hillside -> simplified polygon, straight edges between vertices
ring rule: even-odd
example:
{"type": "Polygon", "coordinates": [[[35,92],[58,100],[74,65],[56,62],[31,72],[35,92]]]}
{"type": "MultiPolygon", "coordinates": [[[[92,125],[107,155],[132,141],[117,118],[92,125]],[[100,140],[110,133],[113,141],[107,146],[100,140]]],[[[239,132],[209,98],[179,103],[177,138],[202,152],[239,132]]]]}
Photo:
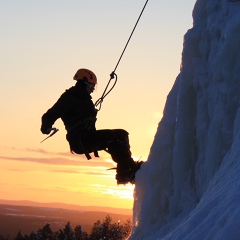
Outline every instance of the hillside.
{"type": "Polygon", "coordinates": [[[132,216],[128,215],[125,215],[113,213],[106,211],[85,211],[69,210],[65,209],[44,207],[24,206],[16,206],[12,205],[0,204],[0,235],[6,236],[15,237],[20,230],[24,234],[29,234],[33,231],[36,231],[41,228],[48,223],[50,224],[52,230],[56,231],[63,228],[69,220],[73,229],[77,225],[81,225],[83,230],[83,231],[90,232],[93,225],[97,220],[101,221],[105,218],[107,214],[111,215],[113,222],[124,222],[132,216]]]}

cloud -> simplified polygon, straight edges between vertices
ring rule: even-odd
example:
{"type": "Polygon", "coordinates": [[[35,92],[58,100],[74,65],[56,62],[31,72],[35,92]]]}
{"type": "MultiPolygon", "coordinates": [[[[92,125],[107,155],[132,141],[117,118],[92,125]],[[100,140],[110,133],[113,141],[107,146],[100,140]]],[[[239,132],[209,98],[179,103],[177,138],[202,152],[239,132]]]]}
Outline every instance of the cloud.
{"type": "Polygon", "coordinates": [[[107,172],[99,172],[93,171],[91,172],[85,172],[84,174],[88,175],[101,176],[111,176],[113,175],[107,172]]]}
{"type": "Polygon", "coordinates": [[[109,196],[119,199],[119,198],[126,199],[133,199],[133,193],[134,185],[129,184],[122,186],[112,186],[100,185],[92,184],[89,186],[94,187],[95,187],[95,192],[97,192],[102,195],[109,196]]]}
{"type": "Polygon", "coordinates": [[[68,169],[64,170],[66,169],[62,169],[60,170],[50,170],[51,172],[60,173],[78,174],[92,175],[97,176],[109,176],[113,175],[107,172],[103,172],[91,171],[84,172],[86,171],[69,170],[68,169]]]}
{"type": "Polygon", "coordinates": [[[39,153],[47,155],[53,155],[68,156],[76,156],[80,157],[79,156],[83,158],[85,158],[85,156],[83,155],[73,154],[70,152],[53,152],[47,151],[43,149],[35,149],[29,148],[26,148],[22,149],[23,151],[30,152],[39,153]]]}
{"type": "MultiPolygon", "coordinates": [[[[57,152],[47,151],[43,149],[39,148],[35,149],[31,148],[19,148],[11,147],[7,147],[5,148],[10,149],[14,151],[28,152],[37,153],[45,155],[57,156],[71,158],[71,159],[74,158],[79,160],[84,161],[87,159],[85,155],[83,154],[79,154],[68,152],[57,152]]],[[[99,158],[97,158],[95,159],[107,161],[109,162],[112,162],[111,157],[109,154],[105,153],[105,151],[99,151],[99,158]]],[[[93,159],[95,158],[93,154],[94,153],[89,154],[91,155],[93,159]]]]}
{"type": "Polygon", "coordinates": [[[11,168],[13,169],[8,169],[9,171],[22,172],[31,172],[31,170],[22,169],[18,169],[14,168],[15,169],[11,168]]]}
{"type": "Polygon", "coordinates": [[[36,163],[48,165],[55,165],[74,166],[80,166],[97,167],[95,166],[110,168],[108,167],[112,167],[112,164],[108,162],[95,160],[95,159],[91,161],[87,160],[74,160],[66,158],[60,158],[56,157],[50,158],[40,158],[22,157],[16,157],[0,156],[0,159],[12,161],[32,162],[35,163],[36,163]]]}
{"type": "Polygon", "coordinates": [[[81,171],[71,170],[65,169],[67,170],[50,170],[51,172],[60,173],[67,173],[74,174],[78,174],[83,173],[81,171]]]}

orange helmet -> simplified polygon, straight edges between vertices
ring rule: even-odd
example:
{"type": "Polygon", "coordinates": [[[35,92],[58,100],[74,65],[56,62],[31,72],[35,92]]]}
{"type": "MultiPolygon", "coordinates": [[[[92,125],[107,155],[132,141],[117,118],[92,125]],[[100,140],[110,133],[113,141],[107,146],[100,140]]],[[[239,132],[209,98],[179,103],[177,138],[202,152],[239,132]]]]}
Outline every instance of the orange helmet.
{"type": "Polygon", "coordinates": [[[87,80],[88,83],[97,84],[97,78],[95,74],[91,71],[87,69],[82,69],[84,68],[80,69],[79,69],[74,76],[73,79],[78,81],[79,80],[87,80]]]}

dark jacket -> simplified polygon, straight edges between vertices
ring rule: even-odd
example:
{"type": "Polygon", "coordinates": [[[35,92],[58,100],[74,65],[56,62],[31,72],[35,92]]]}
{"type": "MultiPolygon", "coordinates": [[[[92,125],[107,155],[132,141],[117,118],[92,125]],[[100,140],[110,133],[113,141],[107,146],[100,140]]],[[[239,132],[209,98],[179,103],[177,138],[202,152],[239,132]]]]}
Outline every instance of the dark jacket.
{"type": "Polygon", "coordinates": [[[62,94],[58,100],[42,117],[42,128],[46,129],[51,128],[55,121],[60,117],[64,123],[65,127],[67,131],[67,135],[66,137],[70,145],[71,149],[74,151],[72,148],[76,148],[76,144],[80,145],[79,144],[80,139],[83,134],[90,133],[96,130],[95,127],[96,115],[96,111],[92,99],[91,95],[87,91],[84,82],[78,81],[76,85],[67,90],[62,94]]]}

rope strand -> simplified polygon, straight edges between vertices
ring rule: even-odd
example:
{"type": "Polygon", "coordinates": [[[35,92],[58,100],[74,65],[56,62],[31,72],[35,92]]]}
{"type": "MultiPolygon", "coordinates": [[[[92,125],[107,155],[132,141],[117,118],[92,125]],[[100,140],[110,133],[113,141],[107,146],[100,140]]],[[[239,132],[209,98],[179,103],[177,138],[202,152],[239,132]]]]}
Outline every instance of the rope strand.
{"type": "Polygon", "coordinates": [[[148,0],[147,0],[141,12],[135,25],[126,44],[122,53],[119,59],[113,72],[115,72],[123,56],[123,54],[124,54],[127,47],[130,41],[135,30],[142,15],[148,2],[148,0]]]}
{"type": "Polygon", "coordinates": [[[135,30],[142,15],[149,0],[147,0],[140,14],[134,27],[126,44],[124,48],[116,65],[114,71],[110,74],[110,78],[106,87],[102,95],[95,103],[95,107],[96,107],[100,104],[98,111],[101,109],[101,105],[104,99],[112,90],[116,84],[117,82],[117,74],[116,76],[115,72],[123,56],[130,41],[135,30]],[[107,93],[106,92],[111,81],[115,77],[116,77],[113,85],[107,93]]]}

